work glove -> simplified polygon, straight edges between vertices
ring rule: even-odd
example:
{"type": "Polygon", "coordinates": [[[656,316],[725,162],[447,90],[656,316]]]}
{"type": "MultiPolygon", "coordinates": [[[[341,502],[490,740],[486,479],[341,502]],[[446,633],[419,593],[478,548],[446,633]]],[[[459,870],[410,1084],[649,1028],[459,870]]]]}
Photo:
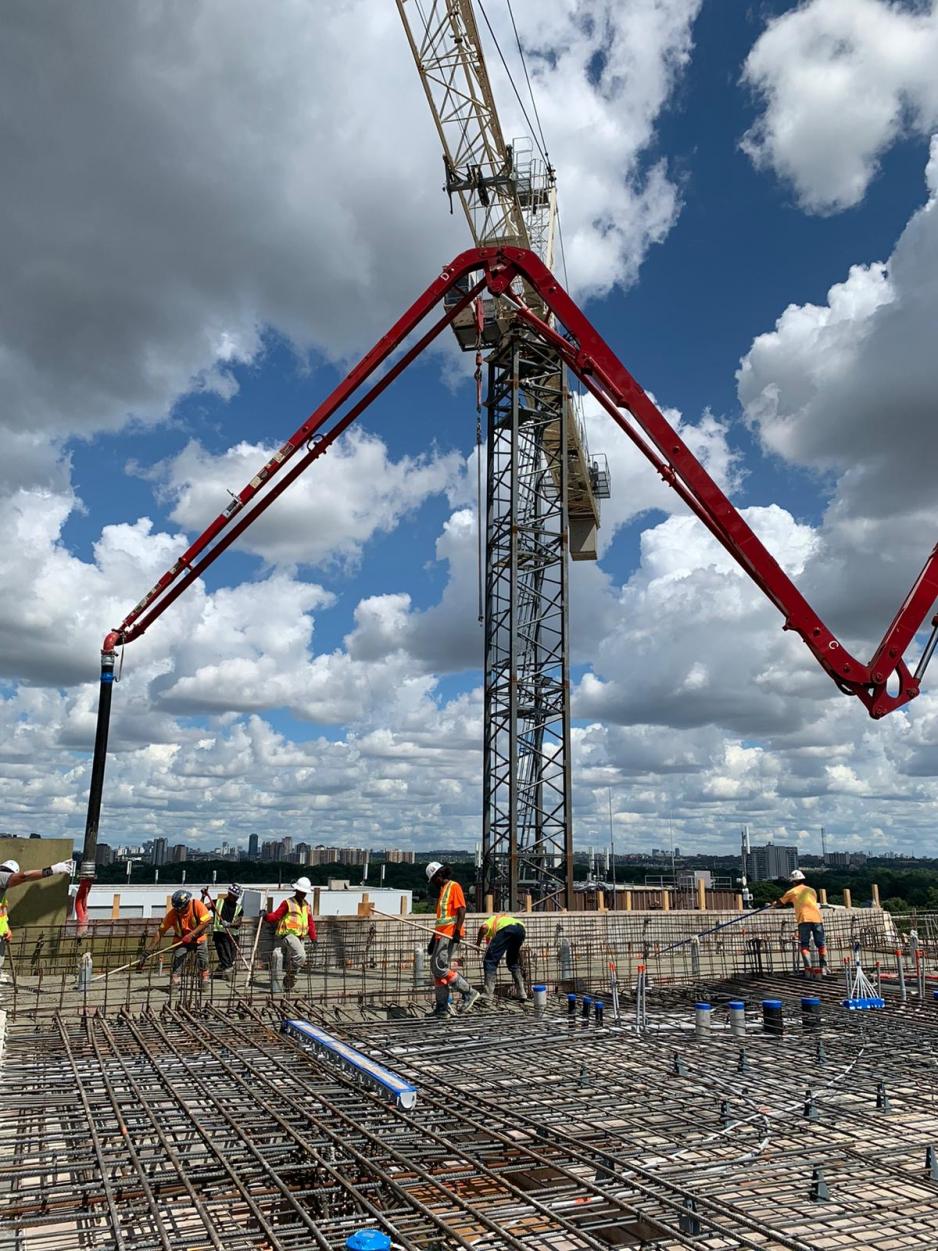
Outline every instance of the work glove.
{"type": "Polygon", "coordinates": [[[75,861],[71,859],[65,861],[54,863],[51,867],[52,874],[65,874],[69,876],[73,875],[75,871],[75,861]]]}
{"type": "Polygon", "coordinates": [[[428,943],[426,950],[428,955],[432,956],[434,952],[436,944],[436,938],[432,936],[428,943]]]}

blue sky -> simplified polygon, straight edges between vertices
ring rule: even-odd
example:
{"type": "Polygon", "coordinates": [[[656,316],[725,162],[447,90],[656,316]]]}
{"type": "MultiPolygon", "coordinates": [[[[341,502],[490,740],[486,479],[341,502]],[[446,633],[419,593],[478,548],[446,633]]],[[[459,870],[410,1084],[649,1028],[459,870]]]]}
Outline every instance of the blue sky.
{"type": "MultiPolygon", "coordinates": [[[[21,728],[0,778],[4,826],[81,834],[98,642],[180,549],[265,459],[468,237],[439,190],[439,148],[395,14],[370,10],[364,73],[380,106],[355,94],[333,63],[365,10],[353,2],[337,11],[314,49],[312,6],[297,5],[273,21],[264,46],[252,47],[249,6],[203,3],[149,25],[134,4],[101,37],[106,8],[90,4],[56,32],[23,12],[17,38],[49,55],[67,45],[49,93],[78,100],[64,128],[12,70],[5,91],[24,95],[20,126],[32,149],[3,228],[7,271],[24,316],[0,326],[0,362],[7,361],[8,514],[29,538],[7,571],[6,717],[21,728]],[[57,210],[43,193],[54,175],[69,192],[57,210]],[[320,67],[295,87],[304,54],[320,67]],[[42,783],[29,780],[25,760],[41,761],[42,783]]],[[[921,61],[923,41],[938,40],[933,8],[868,0],[726,5],[715,0],[543,8],[521,28],[558,177],[572,284],[601,332],[682,430],[770,545],[848,638],[873,643],[933,542],[926,440],[932,363],[896,363],[935,310],[929,151],[938,105],[921,61]],[[902,490],[902,445],[919,450],[918,483],[902,490]],[[888,410],[874,379],[900,377],[888,410]]],[[[293,504],[255,542],[238,545],[127,654],[101,838],[117,843],[162,835],[196,844],[295,830],[389,845],[475,843],[479,824],[479,630],[474,622],[473,386],[449,344],[413,367],[359,423],[363,437],[314,466],[293,504]]],[[[659,846],[665,808],[681,845],[734,846],[739,823],[810,845],[820,824],[847,846],[918,847],[930,826],[935,794],[928,700],[875,727],[835,691],[802,647],[781,635],[777,614],[722,564],[608,422],[589,417],[593,447],[612,453],[615,476],[599,566],[575,572],[576,834],[585,845],[601,837],[608,788],[613,789],[619,846],[659,846]]]]}

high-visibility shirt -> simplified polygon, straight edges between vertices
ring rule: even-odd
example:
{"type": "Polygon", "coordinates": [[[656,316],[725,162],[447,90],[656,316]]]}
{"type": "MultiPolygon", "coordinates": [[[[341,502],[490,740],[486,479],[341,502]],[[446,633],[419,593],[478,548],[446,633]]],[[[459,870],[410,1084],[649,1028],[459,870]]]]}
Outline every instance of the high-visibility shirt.
{"type": "MultiPolygon", "coordinates": [[[[168,911],[159,928],[160,935],[166,935],[171,928],[176,938],[182,938],[194,930],[206,919],[211,915],[205,905],[198,900],[192,899],[184,911],[180,912],[173,908],[168,911]]],[[[206,941],[207,935],[204,931],[196,940],[199,945],[206,941]]]]}
{"type": "Polygon", "coordinates": [[[242,911],[242,904],[240,900],[235,900],[233,910],[229,905],[231,901],[226,897],[222,899],[217,899],[214,904],[214,910],[212,930],[216,932],[224,931],[228,927],[237,921],[242,911]]]}
{"type": "Polygon", "coordinates": [[[822,919],[820,910],[817,903],[817,896],[815,891],[805,884],[798,884],[787,891],[781,898],[779,902],[783,904],[790,903],[794,905],[796,919],[797,923],[820,923],[822,919]]]}
{"type": "MultiPolygon", "coordinates": [[[[271,926],[275,927],[275,932],[278,937],[283,933],[279,927],[279,923],[289,912],[288,906],[291,902],[296,903],[295,898],[291,897],[290,899],[286,899],[273,911],[267,913],[266,920],[271,926]]],[[[311,908],[307,905],[308,922],[307,933],[309,940],[315,942],[317,938],[317,931],[311,908]]]]}
{"type": "Polygon", "coordinates": [[[0,940],[10,935],[11,931],[9,923],[7,905],[4,903],[0,903],[0,940]]]}
{"type": "Polygon", "coordinates": [[[484,941],[489,943],[499,931],[513,925],[517,925],[524,929],[523,924],[515,917],[508,913],[499,913],[492,916],[482,923],[481,929],[484,941]]]}
{"type": "Polygon", "coordinates": [[[310,929],[310,913],[309,906],[305,901],[301,905],[293,896],[285,901],[287,907],[280,920],[276,933],[277,937],[282,937],[288,934],[293,934],[300,938],[308,936],[310,929]]]}
{"type": "Polygon", "coordinates": [[[443,886],[438,899],[436,911],[437,923],[435,927],[435,933],[442,936],[453,937],[455,928],[455,915],[461,909],[465,909],[466,905],[464,893],[460,884],[454,880],[450,880],[443,886]]]}

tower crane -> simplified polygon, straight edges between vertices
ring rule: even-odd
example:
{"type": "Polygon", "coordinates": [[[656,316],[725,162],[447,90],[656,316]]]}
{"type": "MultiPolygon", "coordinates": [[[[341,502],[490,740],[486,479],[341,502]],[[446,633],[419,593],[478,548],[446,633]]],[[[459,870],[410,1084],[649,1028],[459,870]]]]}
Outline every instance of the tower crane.
{"type": "MultiPolygon", "coordinates": [[[[475,351],[481,403],[482,350],[488,350],[485,520],[478,518],[484,537],[484,732],[481,894],[491,895],[497,907],[517,908],[525,894],[542,906],[572,906],[573,864],[567,559],[595,560],[600,499],[610,494],[606,457],[590,456],[582,426],[572,405],[564,362],[557,350],[534,335],[504,300],[479,298],[452,322],[461,349],[475,351]]],[[[511,246],[532,251],[551,269],[558,227],[556,177],[543,148],[535,157],[533,137],[506,143],[495,102],[472,0],[395,0],[443,149],[445,192],[460,204],[476,247],[511,246]]],[[[518,288],[528,308],[551,325],[551,313],[522,279],[518,288]]]]}

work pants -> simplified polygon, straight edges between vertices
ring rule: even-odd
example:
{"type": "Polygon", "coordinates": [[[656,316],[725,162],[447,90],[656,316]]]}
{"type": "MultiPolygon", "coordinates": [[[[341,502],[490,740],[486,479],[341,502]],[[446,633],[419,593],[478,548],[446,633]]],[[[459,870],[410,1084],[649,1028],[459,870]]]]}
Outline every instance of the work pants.
{"type": "Polygon", "coordinates": [[[505,957],[507,969],[512,972],[519,968],[519,956],[521,948],[525,940],[525,929],[521,924],[506,926],[497,931],[489,944],[484,957],[483,964],[486,971],[495,971],[502,958],[505,957]]]}
{"type": "Polygon", "coordinates": [[[306,964],[306,951],[303,942],[297,935],[288,933],[280,937],[279,941],[283,955],[285,972],[294,974],[306,964]]]}
{"type": "Polygon", "coordinates": [[[808,964],[810,957],[810,944],[813,936],[821,967],[826,964],[826,953],[825,934],[823,924],[815,922],[802,922],[798,924],[799,944],[804,964],[808,964]]]}
{"type": "Polygon", "coordinates": [[[180,946],[173,951],[172,972],[174,976],[179,974],[190,953],[195,952],[195,960],[200,973],[207,973],[208,967],[208,955],[207,942],[203,940],[193,946],[180,946]]]}
{"type": "Polygon", "coordinates": [[[218,963],[219,971],[228,971],[235,965],[237,950],[236,939],[229,933],[222,930],[213,932],[213,939],[218,963]]]}
{"type": "Polygon", "coordinates": [[[436,1006],[442,1008],[448,1004],[451,991],[456,991],[467,996],[472,989],[469,983],[457,972],[450,967],[458,949],[458,943],[448,936],[435,936],[432,941],[431,964],[431,972],[434,979],[436,1006]]]}

